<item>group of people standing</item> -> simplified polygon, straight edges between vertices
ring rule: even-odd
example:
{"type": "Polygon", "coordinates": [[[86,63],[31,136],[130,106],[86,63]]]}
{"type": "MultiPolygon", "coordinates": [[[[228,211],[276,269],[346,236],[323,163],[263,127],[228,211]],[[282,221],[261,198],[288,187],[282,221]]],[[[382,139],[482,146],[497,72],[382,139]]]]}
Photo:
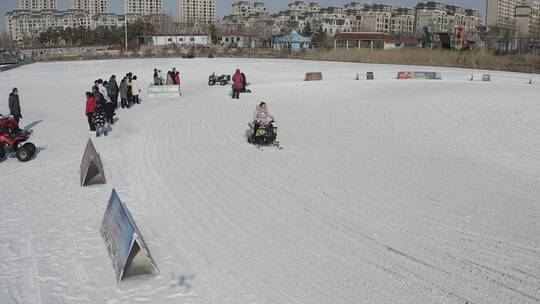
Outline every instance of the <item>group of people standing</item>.
{"type": "Polygon", "coordinates": [[[123,108],[130,108],[135,104],[140,104],[141,99],[139,97],[140,89],[137,81],[137,77],[131,73],[127,73],[125,77],[121,80],[120,84],[117,83],[116,76],[112,75],[107,82],[100,79],[96,80],[90,92],[86,92],[86,114],[91,133],[95,131],[98,138],[101,134],[108,135],[114,123],[114,117],[118,108],[118,100],[120,96],[120,106],[123,108]]]}
{"type": "Polygon", "coordinates": [[[153,80],[154,78],[154,85],[180,85],[180,76],[179,71],[176,70],[176,68],[171,69],[173,70],[167,72],[167,75],[165,79],[163,78],[162,71],[157,69],[154,69],[153,80]]]}

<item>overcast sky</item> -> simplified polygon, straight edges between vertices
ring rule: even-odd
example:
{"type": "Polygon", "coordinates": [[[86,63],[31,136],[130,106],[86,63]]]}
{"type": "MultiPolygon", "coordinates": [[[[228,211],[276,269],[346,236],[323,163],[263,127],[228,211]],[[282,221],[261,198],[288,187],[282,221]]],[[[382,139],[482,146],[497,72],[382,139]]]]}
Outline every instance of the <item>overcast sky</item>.
{"type": "MultiPolygon", "coordinates": [[[[470,7],[475,8],[480,10],[482,16],[484,16],[485,6],[485,0],[438,0],[442,2],[459,5],[469,8],[470,7]]],[[[5,27],[5,22],[4,18],[5,12],[18,8],[18,4],[19,0],[0,0],[0,12],[2,19],[0,23],[0,31],[3,31],[5,27]]],[[[225,14],[229,14],[231,11],[231,4],[239,0],[216,0],[217,12],[217,16],[221,19],[225,14]]],[[[401,6],[407,6],[411,7],[415,6],[418,1],[416,0],[390,0],[368,1],[356,0],[353,2],[363,2],[382,3],[401,6]]],[[[257,0],[268,4],[272,12],[286,9],[288,3],[293,2],[293,0],[269,0],[265,1],[257,0]]],[[[177,0],[163,0],[165,13],[176,19],[177,11],[177,0]]],[[[352,0],[322,0],[318,1],[305,1],[308,2],[318,2],[322,5],[326,6],[333,5],[339,6],[354,1],[352,0]]],[[[110,11],[121,13],[123,12],[123,0],[108,0],[110,11]]],[[[69,8],[70,0],[58,0],[59,9],[65,9],[69,8]]]]}

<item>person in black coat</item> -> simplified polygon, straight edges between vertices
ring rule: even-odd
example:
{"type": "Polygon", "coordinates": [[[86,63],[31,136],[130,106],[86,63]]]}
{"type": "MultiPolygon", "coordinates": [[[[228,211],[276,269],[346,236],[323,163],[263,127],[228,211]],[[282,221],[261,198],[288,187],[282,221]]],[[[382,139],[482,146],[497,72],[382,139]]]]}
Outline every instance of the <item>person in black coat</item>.
{"type": "Polygon", "coordinates": [[[126,76],[127,82],[126,80],[127,86],[127,99],[128,105],[131,105],[133,101],[133,97],[132,84],[132,72],[126,74],[126,76]]]}
{"type": "Polygon", "coordinates": [[[20,103],[18,94],[18,90],[17,88],[13,88],[12,93],[9,94],[9,105],[10,115],[12,115],[15,119],[18,124],[19,121],[21,117],[22,119],[20,103]]]}

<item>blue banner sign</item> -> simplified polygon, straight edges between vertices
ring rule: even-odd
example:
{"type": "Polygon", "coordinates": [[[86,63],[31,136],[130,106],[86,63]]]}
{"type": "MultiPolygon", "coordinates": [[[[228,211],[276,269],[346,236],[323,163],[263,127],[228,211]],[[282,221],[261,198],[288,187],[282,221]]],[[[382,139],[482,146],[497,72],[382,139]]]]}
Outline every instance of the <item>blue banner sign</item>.
{"type": "Polygon", "coordinates": [[[152,265],[154,270],[157,272],[157,268],[150,255],[146,245],[128,209],[121,201],[115,190],[113,188],[101,226],[101,234],[105,241],[114,268],[117,281],[120,282],[124,276],[125,270],[129,267],[129,263],[133,260],[133,255],[140,253],[144,253],[152,265]],[[138,246],[138,250],[133,250],[135,245],[138,246]]]}

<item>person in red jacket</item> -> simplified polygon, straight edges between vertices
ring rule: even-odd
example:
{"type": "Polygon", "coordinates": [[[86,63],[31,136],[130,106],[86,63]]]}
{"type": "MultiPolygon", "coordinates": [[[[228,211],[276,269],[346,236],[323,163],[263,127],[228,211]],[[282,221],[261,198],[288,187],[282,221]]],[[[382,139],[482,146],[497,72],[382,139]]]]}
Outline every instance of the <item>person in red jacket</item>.
{"type": "Polygon", "coordinates": [[[243,87],[244,78],[241,73],[239,69],[238,68],[232,78],[233,84],[233,89],[232,98],[235,99],[239,99],[240,92],[243,87]]]}
{"type": "Polygon", "coordinates": [[[86,92],[86,110],[85,112],[88,119],[89,127],[90,127],[90,131],[96,131],[95,125],[92,121],[92,115],[95,109],[96,105],[96,100],[92,93],[88,92],[86,92]]]}

